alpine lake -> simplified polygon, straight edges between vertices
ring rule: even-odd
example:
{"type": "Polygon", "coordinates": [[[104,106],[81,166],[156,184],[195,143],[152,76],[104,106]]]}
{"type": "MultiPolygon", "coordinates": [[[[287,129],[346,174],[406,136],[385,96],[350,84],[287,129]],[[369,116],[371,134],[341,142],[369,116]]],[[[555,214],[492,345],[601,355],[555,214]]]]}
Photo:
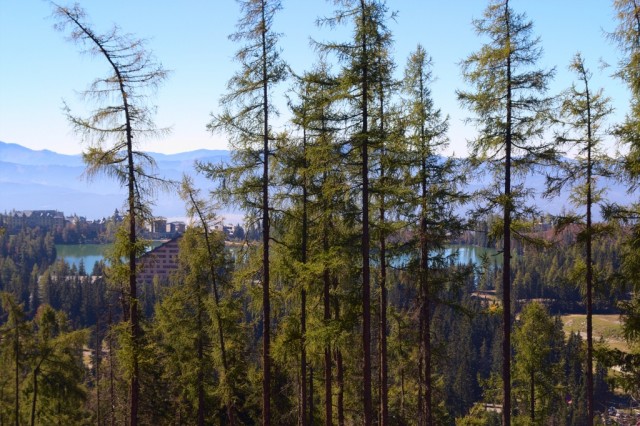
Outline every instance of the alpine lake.
{"type": "MultiPolygon", "coordinates": [[[[88,272],[92,270],[95,263],[103,260],[106,254],[113,246],[112,244],[56,244],[57,259],[62,259],[70,265],[79,268],[81,261],[84,265],[84,269],[88,272]]],[[[480,267],[483,261],[488,262],[488,266],[500,266],[502,263],[502,256],[498,256],[495,249],[486,248],[470,245],[448,245],[444,253],[447,256],[455,253],[457,257],[457,263],[463,265],[472,264],[480,267]]],[[[153,241],[150,248],[155,248],[163,243],[163,241],[153,241]]]]}

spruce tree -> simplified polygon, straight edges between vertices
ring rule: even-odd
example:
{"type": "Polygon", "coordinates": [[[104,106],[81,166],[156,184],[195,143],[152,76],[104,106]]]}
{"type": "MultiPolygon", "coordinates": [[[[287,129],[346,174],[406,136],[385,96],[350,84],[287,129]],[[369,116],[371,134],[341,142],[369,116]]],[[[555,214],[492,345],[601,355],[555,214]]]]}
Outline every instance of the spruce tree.
{"type": "Polygon", "coordinates": [[[7,420],[7,424],[14,424],[18,426],[23,423],[21,419],[21,405],[20,390],[23,379],[23,371],[24,355],[29,337],[29,333],[24,306],[16,301],[15,296],[11,293],[3,291],[0,295],[2,322],[0,333],[4,336],[0,350],[0,354],[2,361],[3,385],[12,390],[11,396],[5,399],[3,394],[2,409],[2,417],[3,421],[7,420]]]}

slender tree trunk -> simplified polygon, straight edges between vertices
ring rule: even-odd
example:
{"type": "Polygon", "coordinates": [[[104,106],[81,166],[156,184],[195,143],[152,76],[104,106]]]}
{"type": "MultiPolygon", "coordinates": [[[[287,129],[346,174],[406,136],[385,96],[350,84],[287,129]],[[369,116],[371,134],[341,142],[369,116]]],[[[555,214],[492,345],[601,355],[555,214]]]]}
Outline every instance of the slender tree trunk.
{"type": "Polygon", "coordinates": [[[530,370],[530,393],[531,397],[530,402],[530,417],[533,424],[535,423],[535,374],[534,370],[530,370]]]}
{"type": "Polygon", "coordinates": [[[419,426],[426,426],[426,415],[427,411],[425,393],[426,382],[425,377],[425,351],[426,349],[424,344],[425,326],[424,303],[424,290],[422,280],[420,277],[420,287],[418,293],[419,326],[418,335],[419,345],[418,368],[418,422],[419,426]]]}
{"type": "MultiPolygon", "coordinates": [[[[431,328],[431,298],[429,282],[429,246],[428,223],[428,179],[427,158],[429,154],[429,149],[425,125],[426,117],[422,111],[420,133],[420,219],[419,242],[420,246],[419,281],[419,290],[418,294],[420,325],[419,333],[420,339],[419,375],[421,380],[419,392],[423,392],[421,403],[420,419],[424,425],[433,425],[431,365],[431,346],[430,342],[431,328]]],[[[427,101],[424,97],[425,85],[424,76],[421,69],[418,82],[420,97],[420,105],[425,105],[427,101]]]]}
{"type": "Polygon", "coordinates": [[[139,380],[139,362],[140,332],[138,310],[137,284],[136,273],[136,225],[135,202],[135,183],[133,159],[131,146],[128,153],[129,159],[129,246],[129,287],[130,327],[132,339],[132,372],[130,386],[130,426],[138,426],[139,394],[140,385],[139,380]]]}
{"type": "MultiPolygon", "coordinates": [[[[344,403],[344,396],[345,392],[344,379],[344,368],[342,352],[338,347],[335,351],[336,361],[336,378],[338,390],[337,397],[337,406],[338,426],[345,426],[344,403]]],[[[333,301],[336,321],[340,321],[340,307],[338,298],[334,297],[333,301]]],[[[334,278],[333,286],[334,292],[337,288],[339,282],[334,278]]]]}
{"type": "Polygon", "coordinates": [[[593,425],[594,417],[594,393],[593,370],[593,326],[592,322],[593,308],[593,270],[592,247],[592,152],[591,116],[590,99],[587,81],[585,78],[587,109],[587,183],[587,219],[586,230],[587,234],[586,247],[586,281],[587,307],[587,417],[587,426],[593,425]]]}
{"type": "Polygon", "coordinates": [[[15,365],[14,364],[15,380],[14,406],[15,414],[15,426],[19,426],[19,422],[20,418],[19,415],[20,411],[19,394],[19,384],[20,372],[19,363],[20,357],[19,334],[19,326],[18,319],[16,319],[15,328],[14,339],[14,343],[15,365]]]}
{"type": "Polygon", "coordinates": [[[305,314],[306,308],[306,292],[303,288],[301,291],[301,345],[300,373],[301,377],[300,390],[300,400],[299,404],[300,408],[299,419],[299,424],[305,426],[308,424],[307,419],[307,383],[306,379],[307,365],[305,342],[304,336],[306,332],[306,318],[305,314]]]}
{"type": "MultiPolygon", "coordinates": [[[[132,343],[131,355],[132,369],[130,385],[130,426],[137,426],[138,422],[139,396],[139,365],[140,331],[138,311],[136,252],[137,237],[136,232],[136,223],[137,219],[135,198],[136,192],[135,164],[133,158],[133,133],[131,123],[131,117],[125,87],[119,70],[114,64],[114,70],[119,80],[120,89],[125,115],[126,141],[127,151],[127,172],[129,223],[128,243],[129,271],[129,296],[128,294],[130,328],[132,343]]],[[[110,62],[110,56],[106,55],[110,62]]]]}
{"type": "MultiPolygon", "coordinates": [[[[328,342],[324,349],[324,368],[325,390],[325,426],[332,426],[332,369],[331,346],[328,342]]],[[[324,314],[323,318],[326,326],[328,325],[331,318],[330,307],[330,272],[325,260],[325,263],[323,273],[323,300],[324,314]]],[[[323,226],[323,252],[325,259],[329,251],[328,229],[328,225],[326,222],[323,226]]]]}
{"type": "MultiPolygon", "coordinates": [[[[363,398],[364,422],[365,426],[371,426],[372,420],[371,354],[370,286],[370,239],[369,216],[369,176],[368,151],[369,147],[368,134],[368,95],[369,87],[367,37],[363,33],[361,42],[362,54],[361,58],[362,76],[361,84],[362,96],[362,111],[361,154],[362,168],[361,172],[362,184],[362,236],[361,240],[362,260],[362,290],[363,324],[362,336],[363,352],[363,398]]],[[[366,28],[367,16],[365,0],[361,0],[362,28],[366,28]]]]}
{"type": "MultiPolygon", "coordinates": [[[[210,233],[208,227],[209,225],[202,210],[201,210],[197,201],[194,197],[193,193],[189,189],[189,196],[191,203],[197,214],[203,229],[209,262],[209,271],[211,278],[211,290],[214,297],[215,309],[215,313],[217,324],[217,331],[222,361],[223,371],[226,379],[229,369],[224,336],[222,320],[220,313],[220,298],[216,276],[216,271],[214,258],[214,254],[212,250],[210,233]]],[[[227,417],[231,426],[235,426],[235,409],[232,396],[231,401],[225,401],[227,417]]]]}
{"type": "Polygon", "coordinates": [[[38,389],[38,372],[39,368],[35,368],[37,369],[34,369],[33,378],[33,394],[31,410],[30,425],[33,426],[35,425],[36,405],[37,401],[38,389]]]}
{"type": "Polygon", "coordinates": [[[100,328],[100,316],[98,311],[96,314],[96,327],[95,348],[96,352],[95,361],[96,364],[95,369],[96,397],[96,424],[100,426],[102,418],[101,419],[100,394],[100,373],[101,351],[100,328]]]}
{"type": "MultiPolygon", "coordinates": [[[[388,425],[388,375],[387,352],[387,317],[386,313],[387,307],[386,268],[386,245],[385,238],[382,237],[380,243],[381,268],[380,287],[380,321],[379,328],[380,350],[380,426],[388,425]]],[[[384,217],[384,212],[381,212],[382,218],[384,217]]]]}
{"type": "Polygon", "coordinates": [[[198,397],[197,418],[198,426],[204,426],[205,422],[205,403],[204,380],[204,345],[202,312],[204,308],[202,304],[200,287],[197,290],[198,293],[196,302],[198,307],[196,326],[198,331],[197,348],[198,369],[197,378],[197,391],[198,397]]]}
{"type": "Polygon", "coordinates": [[[112,326],[112,317],[111,306],[109,306],[108,313],[108,323],[109,333],[108,340],[109,362],[109,375],[110,397],[110,402],[111,426],[115,426],[115,402],[114,379],[113,350],[111,324],[112,326]]]}
{"type": "Polygon", "coordinates": [[[503,392],[503,410],[502,414],[503,426],[510,426],[511,414],[511,344],[510,340],[511,328],[511,269],[510,265],[511,253],[511,213],[512,209],[511,190],[511,165],[512,137],[511,133],[512,117],[511,62],[509,16],[508,0],[505,3],[505,19],[507,27],[507,47],[509,51],[507,58],[507,73],[506,80],[507,88],[505,158],[505,178],[504,187],[505,201],[503,223],[504,221],[503,250],[503,274],[502,278],[503,296],[503,337],[502,346],[503,362],[502,366],[503,392]]]}
{"type": "Polygon", "coordinates": [[[341,350],[337,348],[336,353],[337,382],[338,386],[337,405],[338,422],[338,426],[345,426],[344,403],[344,395],[345,391],[344,386],[344,373],[343,358],[341,350]]]}
{"type": "MultiPolygon", "coordinates": [[[[386,258],[385,201],[384,191],[386,191],[385,172],[384,158],[385,154],[384,140],[382,140],[381,160],[380,171],[380,180],[383,187],[381,192],[380,201],[380,224],[382,232],[380,234],[380,320],[379,324],[380,360],[380,425],[384,426],[388,425],[388,375],[387,352],[387,290],[386,283],[387,281],[386,258]]],[[[380,80],[380,134],[385,138],[385,131],[384,90],[382,78],[380,80]]],[[[378,62],[380,65],[380,59],[378,56],[378,62]]]]}
{"type": "MultiPolygon", "coordinates": [[[[306,371],[307,366],[306,351],[306,283],[303,281],[301,291],[301,311],[300,315],[301,325],[301,372],[300,417],[302,426],[308,425],[307,418],[306,371]]],[[[306,266],[307,260],[308,221],[307,204],[307,200],[308,196],[306,174],[307,164],[306,116],[302,118],[306,125],[303,128],[303,154],[304,158],[303,189],[303,200],[302,235],[301,260],[302,264],[306,266]]],[[[312,422],[312,410],[310,410],[309,417],[309,422],[312,422]]]]}
{"type": "MultiPolygon", "coordinates": [[[[419,278],[421,301],[420,299],[421,344],[423,348],[421,352],[424,359],[424,372],[421,371],[421,375],[424,379],[424,421],[427,426],[433,426],[432,403],[431,360],[431,349],[430,340],[431,330],[430,313],[431,309],[430,302],[431,297],[429,283],[429,254],[427,213],[428,205],[428,194],[427,169],[426,156],[428,155],[427,142],[427,137],[424,124],[423,122],[420,129],[421,155],[421,208],[420,231],[420,271],[419,278]]],[[[422,98],[424,91],[424,82],[422,73],[420,73],[419,86],[421,97],[421,104],[425,105],[425,99],[422,98]]]]}
{"type": "Polygon", "coordinates": [[[41,366],[48,357],[51,351],[46,351],[42,356],[37,365],[35,366],[33,374],[33,395],[31,408],[30,421],[30,425],[33,426],[35,425],[36,411],[37,400],[38,394],[38,377],[40,370],[41,366]]]}
{"type": "Polygon", "coordinates": [[[313,384],[314,380],[313,373],[313,367],[311,364],[309,367],[309,401],[308,405],[309,407],[308,424],[313,424],[314,402],[314,389],[313,384]]]}
{"type": "Polygon", "coordinates": [[[431,375],[432,368],[430,336],[431,332],[430,311],[431,311],[430,300],[431,298],[428,279],[428,245],[426,231],[426,218],[422,218],[421,223],[421,227],[424,233],[422,240],[421,259],[422,268],[421,275],[421,288],[423,296],[421,306],[421,315],[423,324],[423,332],[421,339],[423,347],[424,365],[424,372],[423,374],[425,386],[424,405],[424,412],[425,424],[428,426],[433,426],[432,393],[433,393],[431,375]]]}
{"type": "Polygon", "coordinates": [[[268,122],[269,112],[268,85],[267,52],[265,5],[265,1],[261,0],[262,24],[262,54],[263,108],[263,165],[262,188],[262,220],[263,242],[263,336],[263,413],[262,420],[264,426],[269,426],[271,422],[271,370],[270,347],[270,278],[269,255],[270,228],[269,217],[269,126],[268,122]]]}

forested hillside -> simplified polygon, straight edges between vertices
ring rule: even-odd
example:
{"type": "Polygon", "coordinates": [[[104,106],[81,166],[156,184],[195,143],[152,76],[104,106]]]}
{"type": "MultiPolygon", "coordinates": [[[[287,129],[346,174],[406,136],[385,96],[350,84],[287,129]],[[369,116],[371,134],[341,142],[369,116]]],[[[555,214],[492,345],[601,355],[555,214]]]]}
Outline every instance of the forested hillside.
{"type": "Polygon", "coordinates": [[[559,94],[548,90],[556,70],[540,66],[543,44],[525,10],[514,10],[508,0],[490,0],[483,15],[471,23],[479,38],[459,66],[466,85],[455,92],[476,135],[469,143],[469,158],[444,157],[449,140],[449,117],[432,98],[433,71],[428,46],[418,45],[409,58],[394,58],[394,38],[388,23],[397,16],[384,0],[337,0],[333,15],[317,18],[327,37],[311,43],[318,57],[304,70],[292,70],[284,60],[274,22],[285,4],[277,0],[239,0],[235,65],[225,93],[206,124],[208,131],[227,137],[231,155],[226,162],[197,161],[195,170],[210,183],[211,192],[201,191],[187,175],[180,182],[158,175],[154,157],[138,149],[138,140],[159,138],[169,130],[154,125],[155,92],[170,75],[141,39],[118,28],[98,33],[82,7],[52,4],[56,30],[106,69],[82,94],[89,108],[81,112],[63,110],[85,147],[86,176],[107,175],[122,187],[126,213],[105,261],[74,267],[56,258],[55,235],[40,227],[0,230],[0,424],[98,424],[429,425],[550,425],[635,424],[640,418],[640,137],[640,4],[635,0],[613,0],[617,25],[607,35],[622,59],[610,67],[631,96],[623,122],[611,122],[611,101],[603,88],[593,87],[592,72],[599,64],[585,52],[566,59],[575,81],[559,94]],[[148,243],[141,236],[158,190],[180,194],[190,225],[180,239],[175,271],[148,284],[140,278],[148,243]],[[220,209],[240,209],[254,238],[230,244],[217,229],[220,209]],[[593,324],[600,314],[617,315],[622,345],[611,346],[593,324]],[[493,249],[476,261],[461,262],[459,252],[471,246],[493,249]],[[608,198],[605,183],[614,181],[627,190],[624,202],[608,198]],[[561,315],[584,315],[585,330],[564,325],[561,315]],[[539,209],[542,196],[563,206],[551,212],[539,209]],[[531,180],[545,181],[543,194],[531,192],[531,180]]]}

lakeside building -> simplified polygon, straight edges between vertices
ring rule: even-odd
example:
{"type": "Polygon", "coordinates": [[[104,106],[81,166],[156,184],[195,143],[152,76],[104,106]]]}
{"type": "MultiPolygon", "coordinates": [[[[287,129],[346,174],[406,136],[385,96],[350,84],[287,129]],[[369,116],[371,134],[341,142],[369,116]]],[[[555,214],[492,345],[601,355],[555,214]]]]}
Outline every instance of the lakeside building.
{"type": "Polygon", "coordinates": [[[162,217],[156,217],[148,225],[146,229],[147,233],[143,237],[156,240],[173,238],[184,233],[186,229],[186,223],[179,221],[168,222],[166,218],[162,217]]]}
{"type": "Polygon", "coordinates": [[[178,268],[178,264],[179,242],[183,235],[179,235],[144,254],[138,260],[139,264],[139,268],[137,272],[137,278],[139,283],[147,285],[153,284],[155,278],[164,283],[168,281],[171,273],[178,268]]]}
{"type": "Polygon", "coordinates": [[[0,216],[0,224],[9,229],[14,229],[26,227],[47,227],[45,228],[63,227],[65,223],[64,213],[56,210],[35,210],[15,211],[15,210],[0,216]]]}

